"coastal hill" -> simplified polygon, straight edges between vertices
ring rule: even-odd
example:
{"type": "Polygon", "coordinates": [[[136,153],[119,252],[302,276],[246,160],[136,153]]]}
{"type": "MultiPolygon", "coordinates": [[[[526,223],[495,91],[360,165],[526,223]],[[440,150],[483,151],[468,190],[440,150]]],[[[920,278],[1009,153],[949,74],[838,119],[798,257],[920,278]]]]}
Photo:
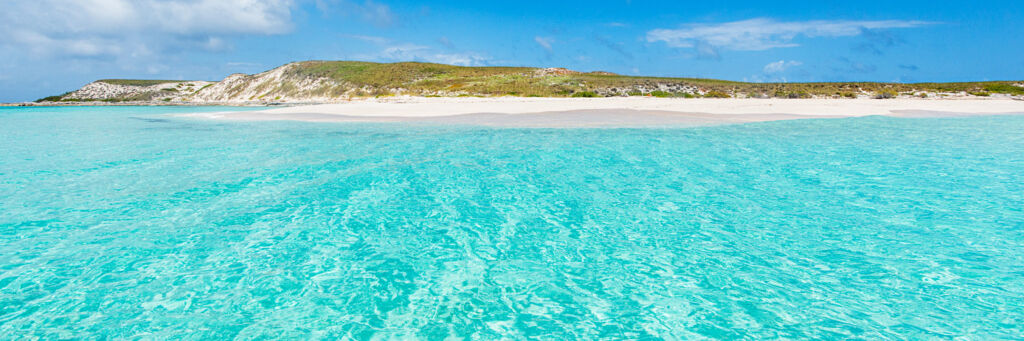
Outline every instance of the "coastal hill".
{"type": "Polygon", "coordinates": [[[466,67],[416,62],[384,63],[340,61],[307,61],[288,64],[256,75],[234,74],[220,81],[124,80],[110,79],[93,82],[76,91],[37,100],[42,104],[87,102],[124,103],[210,104],[324,103],[337,102],[358,98],[403,95],[437,97],[483,96],[564,97],[604,97],[623,96],[745,98],[873,98],[920,97],[1005,97],[1024,98],[1024,82],[918,83],[914,84],[854,82],[838,83],[751,83],[706,79],[623,76],[605,72],[580,72],[559,68],[499,67],[466,67]]]}

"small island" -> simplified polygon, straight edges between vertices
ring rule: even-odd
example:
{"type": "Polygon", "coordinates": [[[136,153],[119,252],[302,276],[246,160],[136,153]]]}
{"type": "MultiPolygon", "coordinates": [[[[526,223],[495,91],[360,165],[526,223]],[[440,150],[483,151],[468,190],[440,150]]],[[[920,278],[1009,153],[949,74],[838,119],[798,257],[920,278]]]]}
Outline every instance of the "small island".
{"type": "Polygon", "coordinates": [[[201,117],[220,119],[322,121],[339,122],[417,122],[540,127],[634,126],[756,122],[787,119],[851,117],[872,115],[915,116],[986,115],[1024,112],[1024,81],[907,84],[863,82],[809,83],[750,83],[708,79],[625,76],[604,72],[579,72],[562,68],[470,67],[415,62],[385,63],[338,61],[309,61],[292,63],[256,75],[234,74],[221,81],[192,81],[108,79],[96,81],[77,90],[22,105],[186,105],[286,106],[259,111],[194,114],[201,117]]]}

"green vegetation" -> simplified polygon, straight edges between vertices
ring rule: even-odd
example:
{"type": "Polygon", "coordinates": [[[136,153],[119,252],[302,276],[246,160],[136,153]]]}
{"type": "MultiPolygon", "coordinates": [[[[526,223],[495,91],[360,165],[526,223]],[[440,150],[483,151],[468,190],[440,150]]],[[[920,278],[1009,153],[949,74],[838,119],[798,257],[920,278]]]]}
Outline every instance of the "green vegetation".
{"type": "Polygon", "coordinates": [[[732,96],[724,92],[718,91],[710,91],[705,94],[704,95],[705,98],[731,98],[732,96]]]}
{"type": "Polygon", "coordinates": [[[1013,85],[1008,83],[991,83],[984,85],[983,89],[988,92],[995,93],[999,93],[1015,95],[1024,95],[1024,87],[1018,86],[1013,85]]]}
{"type": "Polygon", "coordinates": [[[50,96],[39,99],[35,101],[36,103],[47,102],[58,102],[62,100],[64,96],[68,95],[66,94],[62,95],[56,96],[50,96]]]}
{"type": "MultiPolygon", "coordinates": [[[[467,67],[427,63],[410,62],[386,64],[382,63],[338,61],[310,61],[290,64],[285,70],[281,81],[254,83],[240,82],[230,88],[220,89],[229,98],[245,93],[257,93],[244,99],[253,101],[286,98],[316,97],[320,98],[371,97],[406,95],[451,97],[462,96],[587,97],[630,96],[647,96],[667,98],[686,98],[701,97],[720,98],[741,97],[764,98],[856,98],[862,95],[878,98],[894,98],[900,96],[926,96],[930,93],[972,94],[978,96],[997,94],[1024,95],[1024,87],[1017,86],[1018,82],[928,83],[911,84],[859,82],[811,83],[749,83],[710,79],[621,76],[604,72],[580,73],[562,69],[543,69],[523,67],[467,67]],[[302,84],[318,84],[314,89],[302,84]]],[[[165,80],[129,80],[107,79],[98,82],[130,86],[148,86],[167,83],[177,83],[177,89],[167,88],[161,93],[149,93],[113,99],[119,101],[144,101],[164,98],[168,92],[194,88],[194,82],[165,80]]],[[[67,95],[48,97],[39,101],[63,101],[67,95]]],[[[203,91],[212,85],[205,85],[196,91],[203,91]]]]}
{"type": "Polygon", "coordinates": [[[533,68],[501,67],[463,67],[440,64],[407,62],[388,64],[365,62],[357,62],[312,61],[298,63],[287,72],[292,75],[315,78],[323,77],[355,84],[379,87],[400,87],[417,84],[428,87],[445,88],[459,88],[467,85],[466,83],[481,80],[506,83],[515,82],[514,76],[501,80],[502,76],[512,76],[516,74],[532,72],[533,68]]]}
{"type": "Polygon", "coordinates": [[[882,91],[877,94],[876,93],[875,99],[889,99],[896,98],[897,94],[891,91],[882,91]]]}
{"type": "Polygon", "coordinates": [[[602,97],[600,96],[594,92],[588,91],[584,91],[582,92],[575,93],[571,96],[574,97],[582,97],[587,98],[602,97]]]}
{"type": "Polygon", "coordinates": [[[810,93],[806,91],[785,91],[784,89],[780,89],[775,92],[774,97],[779,98],[798,99],[802,99],[813,98],[814,96],[810,93]]]}

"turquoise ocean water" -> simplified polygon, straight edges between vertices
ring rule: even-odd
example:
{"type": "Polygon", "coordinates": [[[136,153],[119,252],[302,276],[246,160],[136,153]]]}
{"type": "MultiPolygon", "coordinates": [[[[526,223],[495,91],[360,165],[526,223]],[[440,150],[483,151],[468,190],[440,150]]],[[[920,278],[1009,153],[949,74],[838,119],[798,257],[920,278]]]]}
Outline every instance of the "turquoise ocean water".
{"type": "Polygon", "coordinates": [[[259,339],[417,338],[666,339],[858,338],[867,339],[1013,339],[1024,335],[1024,116],[912,119],[877,117],[776,122],[675,129],[512,129],[413,125],[214,121],[164,116],[175,112],[241,110],[224,108],[118,108],[0,108],[0,338],[259,339]]]}

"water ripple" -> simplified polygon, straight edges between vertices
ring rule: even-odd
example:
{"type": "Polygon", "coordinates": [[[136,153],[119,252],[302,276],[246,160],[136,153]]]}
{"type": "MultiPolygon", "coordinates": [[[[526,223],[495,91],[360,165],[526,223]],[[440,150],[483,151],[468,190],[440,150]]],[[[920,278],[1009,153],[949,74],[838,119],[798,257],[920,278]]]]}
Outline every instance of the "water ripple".
{"type": "Polygon", "coordinates": [[[1024,193],[1024,118],[1011,116],[934,119],[867,118],[793,121],[682,129],[481,129],[369,124],[219,123],[155,116],[146,108],[74,109],[5,114],[0,133],[0,335],[33,338],[225,338],[400,339],[413,338],[674,339],[851,338],[874,339],[1012,339],[1024,334],[1024,193]],[[149,129],[155,124],[175,124],[196,129],[149,129]]]}

